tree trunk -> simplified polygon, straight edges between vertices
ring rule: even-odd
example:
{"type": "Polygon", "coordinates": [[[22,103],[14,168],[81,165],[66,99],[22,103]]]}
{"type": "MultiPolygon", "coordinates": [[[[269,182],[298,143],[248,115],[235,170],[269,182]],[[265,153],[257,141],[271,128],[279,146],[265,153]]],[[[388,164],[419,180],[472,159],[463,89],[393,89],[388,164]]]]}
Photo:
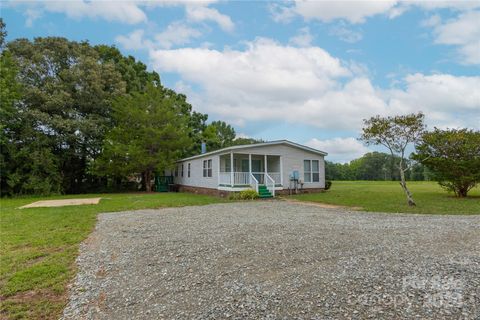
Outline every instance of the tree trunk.
{"type": "Polygon", "coordinates": [[[144,173],[145,187],[146,192],[151,192],[152,190],[151,181],[152,173],[151,171],[147,171],[144,173]]]}
{"type": "Polygon", "coordinates": [[[403,166],[403,159],[401,159],[399,164],[400,176],[401,179],[400,184],[404,191],[406,195],[408,204],[410,206],[416,206],[416,204],[413,198],[411,193],[407,187],[405,179],[405,176],[403,166]]]}

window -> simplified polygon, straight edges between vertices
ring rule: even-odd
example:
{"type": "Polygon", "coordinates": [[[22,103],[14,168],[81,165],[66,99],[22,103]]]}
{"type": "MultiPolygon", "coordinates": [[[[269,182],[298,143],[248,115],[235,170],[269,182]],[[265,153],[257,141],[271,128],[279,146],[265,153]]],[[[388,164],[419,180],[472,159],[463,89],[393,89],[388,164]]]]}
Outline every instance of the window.
{"type": "Polygon", "coordinates": [[[307,183],[315,182],[319,182],[319,160],[304,160],[304,182],[307,183]]]}
{"type": "Polygon", "coordinates": [[[211,159],[209,160],[204,160],[203,163],[203,177],[212,177],[212,161],[211,159]]]}
{"type": "Polygon", "coordinates": [[[312,160],[312,182],[319,182],[319,161],[317,160],[312,160]]]}
{"type": "Polygon", "coordinates": [[[187,175],[190,179],[191,173],[191,165],[192,164],[188,163],[187,175]]]}
{"type": "Polygon", "coordinates": [[[311,161],[309,160],[304,160],[304,182],[307,183],[312,182],[311,179],[311,161]]]}
{"type": "Polygon", "coordinates": [[[178,166],[176,166],[175,169],[175,177],[178,177],[178,166]]]}
{"type": "Polygon", "coordinates": [[[182,164],[181,167],[181,177],[185,176],[184,175],[184,164],[182,164]]]}

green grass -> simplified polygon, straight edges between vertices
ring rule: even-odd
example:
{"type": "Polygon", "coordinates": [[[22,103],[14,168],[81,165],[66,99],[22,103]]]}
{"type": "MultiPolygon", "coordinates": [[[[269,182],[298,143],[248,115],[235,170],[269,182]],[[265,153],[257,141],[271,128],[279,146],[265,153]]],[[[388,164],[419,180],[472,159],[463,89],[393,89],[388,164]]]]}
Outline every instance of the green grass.
{"type": "Polygon", "coordinates": [[[406,202],[406,198],[398,182],[370,181],[334,181],[331,189],[323,193],[294,195],[292,197],[299,200],[354,207],[360,207],[365,211],[388,212],[410,213],[433,214],[480,214],[480,188],[477,187],[469,192],[469,197],[465,198],[457,198],[443,190],[436,182],[407,182],[407,185],[413,194],[414,199],[417,203],[417,207],[409,207],[406,202]]]}
{"type": "Polygon", "coordinates": [[[0,318],[19,319],[51,319],[58,318],[66,303],[66,286],[75,274],[75,261],[79,245],[89,234],[94,229],[97,213],[138,209],[208,204],[223,201],[219,198],[182,193],[139,194],[116,194],[61,196],[52,197],[48,199],[103,197],[98,205],[71,206],[50,208],[17,209],[21,206],[35,201],[47,199],[37,197],[6,199],[0,199],[0,318]]]}

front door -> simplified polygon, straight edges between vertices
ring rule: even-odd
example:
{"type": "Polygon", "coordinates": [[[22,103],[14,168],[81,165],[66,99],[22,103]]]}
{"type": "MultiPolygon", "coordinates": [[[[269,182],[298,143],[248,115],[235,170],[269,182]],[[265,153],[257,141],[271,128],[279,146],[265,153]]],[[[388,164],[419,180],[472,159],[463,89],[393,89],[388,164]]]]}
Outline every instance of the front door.
{"type": "Polygon", "coordinates": [[[261,165],[261,160],[256,160],[252,159],[252,173],[259,183],[263,184],[263,174],[261,174],[262,170],[261,165]]]}
{"type": "Polygon", "coordinates": [[[241,172],[249,172],[249,160],[247,159],[242,159],[241,164],[241,172]]]}

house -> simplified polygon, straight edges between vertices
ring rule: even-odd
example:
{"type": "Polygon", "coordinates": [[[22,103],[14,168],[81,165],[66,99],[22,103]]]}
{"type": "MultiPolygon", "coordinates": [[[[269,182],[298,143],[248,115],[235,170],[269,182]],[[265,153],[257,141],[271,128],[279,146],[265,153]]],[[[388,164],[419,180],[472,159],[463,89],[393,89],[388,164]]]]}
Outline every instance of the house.
{"type": "Polygon", "coordinates": [[[229,192],[253,189],[262,194],[273,195],[295,189],[302,189],[306,191],[319,191],[325,188],[325,167],[324,158],[328,153],[286,140],[280,140],[255,144],[234,146],[206,153],[203,147],[202,154],[186,158],[178,161],[175,168],[172,172],[175,185],[179,185],[180,190],[198,193],[223,195],[229,192]]]}

